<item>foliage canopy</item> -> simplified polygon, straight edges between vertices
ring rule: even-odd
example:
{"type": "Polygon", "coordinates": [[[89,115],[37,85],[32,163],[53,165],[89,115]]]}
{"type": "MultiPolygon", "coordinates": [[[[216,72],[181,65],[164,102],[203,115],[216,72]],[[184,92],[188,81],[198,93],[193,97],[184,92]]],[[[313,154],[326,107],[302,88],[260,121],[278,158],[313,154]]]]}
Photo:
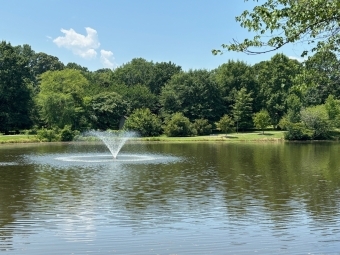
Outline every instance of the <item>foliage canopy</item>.
{"type": "MultiPolygon", "coordinates": [[[[311,51],[321,51],[325,50],[338,51],[340,44],[340,2],[336,0],[266,0],[263,4],[255,6],[252,11],[245,10],[240,16],[236,17],[236,21],[240,23],[241,27],[248,29],[248,31],[256,33],[252,39],[245,39],[240,42],[236,40],[229,44],[222,44],[222,48],[232,51],[243,52],[250,55],[263,53],[277,50],[287,44],[297,42],[308,43],[311,47],[311,51]]],[[[220,50],[213,50],[214,55],[222,52],[220,50]]],[[[308,55],[308,51],[303,51],[302,56],[308,55]]]]}

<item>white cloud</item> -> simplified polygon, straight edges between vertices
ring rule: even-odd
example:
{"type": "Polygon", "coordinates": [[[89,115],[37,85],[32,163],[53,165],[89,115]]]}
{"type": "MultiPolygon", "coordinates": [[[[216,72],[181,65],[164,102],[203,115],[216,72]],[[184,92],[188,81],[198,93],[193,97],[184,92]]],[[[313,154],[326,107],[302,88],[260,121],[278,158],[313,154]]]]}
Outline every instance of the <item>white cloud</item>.
{"type": "Polygon", "coordinates": [[[100,44],[98,40],[97,31],[89,27],[85,27],[87,34],[86,36],[78,33],[74,30],[72,28],[68,30],[64,29],[60,29],[63,34],[64,32],[64,36],[59,36],[52,41],[59,47],[63,47],[70,50],[76,55],[80,56],[83,58],[91,59],[96,57],[97,53],[95,49],[99,48],[100,44]]]}
{"type": "Polygon", "coordinates": [[[114,60],[113,53],[111,51],[101,50],[100,53],[101,51],[101,56],[100,58],[102,63],[105,68],[109,68],[112,69],[116,66],[114,62],[114,60]]]}

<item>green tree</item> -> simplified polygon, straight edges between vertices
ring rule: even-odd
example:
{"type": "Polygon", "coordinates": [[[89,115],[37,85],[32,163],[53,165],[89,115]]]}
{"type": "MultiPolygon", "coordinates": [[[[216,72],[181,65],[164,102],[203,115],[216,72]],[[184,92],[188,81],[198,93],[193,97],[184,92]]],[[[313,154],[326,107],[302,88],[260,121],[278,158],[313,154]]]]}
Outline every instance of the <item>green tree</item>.
{"type": "Polygon", "coordinates": [[[36,101],[40,109],[40,113],[42,120],[50,127],[55,126],[62,128],[66,125],[70,125],[75,129],[80,128],[81,124],[80,121],[84,113],[84,97],[86,88],[89,84],[86,78],[81,73],[79,70],[65,69],[60,71],[47,71],[40,76],[40,91],[36,98],[36,101]]]}
{"type": "Polygon", "coordinates": [[[88,68],[86,67],[84,67],[78,64],[73,62],[69,62],[66,66],[65,68],[74,70],[78,70],[82,72],[82,73],[86,73],[89,72],[88,68]]]}
{"type": "Polygon", "coordinates": [[[129,116],[124,125],[124,129],[131,130],[138,132],[141,136],[145,137],[154,136],[158,136],[160,135],[162,130],[161,123],[160,119],[154,114],[152,114],[150,110],[146,108],[142,108],[144,109],[137,109],[129,116]]]}
{"type": "Polygon", "coordinates": [[[287,109],[288,107],[287,114],[287,118],[289,122],[295,123],[300,122],[300,114],[302,106],[301,100],[300,99],[297,95],[293,94],[290,94],[287,99],[287,109]]]}
{"type": "Polygon", "coordinates": [[[166,123],[164,129],[165,134],[170,137],[176,137],[191,136],[196,134],[196,130],[194,129],[192,124],[188,118],[186,117],[181,113],[176,113],[171,116],[171,117],[166,123]]]}
{"type": "Polygon", "coordinates": [[[117,90],[123,97],[128,103],[129,107],[128,108],[128,113],[132,113],[134,110],[143,108],[147,108],[151,110],[151,111],[155,113],[158,109],[158,99],[156,95],[152,93],[148,87],[144,85],[137,84],[137,85],[129,87],[125,85],[120,86],[117,90]]]}
{"type": "Polygon", "coordinates": [[[262,130],[262,134],[264,134],[264,129],[268,126],[270,125],[271,121],[268,111],[264,109],[263,109],[259,112],[254,114],[253,119],[254,125],[255,123],[256,128],[260,128],[262,130]]]}
{"type": "Polygon", "coordinates": [[[127,103],[122,96],[114,92],[103,92],[94,96],[89,103],[90,107],[89,111],[90,115],[90,119],[93,127],[95,129],[107,130],[108,129],[119,129],[119,123],[121,119],[127,112],[128,107],[127,103]]]}
{"type": "Polygon", "coordinates": [[[163,62],[159,63],[155,63],[153,69],[153,71],[149,84],[146,84],[150,89],[151,92],[157,95],[159,95],[161,91],[161,90],[165,85],[171,78],[172,76],[181,72],[181,67],[171,62],[163,62]]]}
{"type": "Polygon", "coordinates": [[[329,137],[329,133],[331,129],[331,124],[328,118],[328,115],[324,105],[317,105],[319,106],[314,106],[306,108],[301,111],[301,119],[302,123],[304,123],[307,128],[312,131],[312,139],[326,139],[329,137]]]}
{"type": "Polygon", "coordinates": [[[208,120],[204,119],[196,119],[193,124],[193,125],[197,132],[197,135],[208,135],[212,133],[212,126],[213,125],[209,124],[208,120]]]}
{"type": "Polygon", "coordinates": [[[227,133],[232,131],[233,130],[234,122],[231,117],[225,114],[220,120],[216,123],[217,127],[218,128],[224,133],[227,135],[227,133]]]}
{"type": "Polygon", "coordinates": [[[297,123],[295,123],[287,122],[285,126],[286,131],[284,134],[284,138],[287,140],[308,140],[312,139],[313,133],[314,132],[307,128],[305,124],[301,122],[297,123]]]}
{"type": "Polygon", "coordinates": [[[113,72],[111,69],[105,68],[107,69],[100,69],[93,72],[83,72],[88,80],[89,80],[90,84],[86,93],[88,96],[92,96],[106,91],[112,91],[111,87],[113,84],[112,78],[113,72]]]}
{"type": "MultiPolygon", "coordinates": [[[[339,50],[340,33],[338,34],[340,14],[340,5],[339,1],[329,0],[331,1],[319,0],[267,0],[262,4],[257,6],[251,11],[246,10],[239,16],[235,18],[240,23],[242,27],[254,32],[255,36],[251,39],[247,38],[242,42],[235,41],[230,44],[222,44],[222,48],[233,51],[244,52],[248,54],[257,54],[276,50],[287,44],[301,41],[310,45],[311,51],[334,50],[339,50]],[[261,48],[258,50],[253,48],[261,48]]],[[[213,50],[213,54],[218,54],[222,50],[213,50]]],[[[305,50],[302,55],[308,54],[305,50]]]]}
{"type": "Polygon", "coordinates": [[[237,129],[237,133],[239,128],[244,130],[253,126],[252,119],[252,103],[253,99],[251,93],[247,93],[247,91],[245,88],[241,88],[237,93],[235,97],[235,103],[232,107],[232,112],[235,123],[236,121],[237,129]]]}
{"type": "Polygon", "coordinates": [[[36,53],[32,56],[31,63],[31,69],[35,77],[47,71],[59,71],[64,69],[65,67],[63,63],[56,57],[42,52],[38,52],[40,53],[36,53]]]}
{"type": "Polygon", "coordinates": [[[227,107],[225,112],[229,114],[232,106],[235,102],[235,93],[242,88],[246,88],[248,92],[252,92],[252,97],[254,98],[252,107],[254,111],[258,111],[263,107],[259,92],[260,86],[256,83],[255,71],[253,67],[241,61],[235,61],[229,60],[228,62],[223,64],[214,70],[213,69],[212,76],[217,83],[220,88],[224,98],[227,107]]]}
{"type": "Polygon", "coordinates": [[[259,63],[254,66],[256,73],[257,81],[260,86],[260,92],[262,101],[263,108],[267,110],[271,118],[273,126],[276,126],[287,110],[287,103],[286,105],[287,98],[292,87],[293,87],[296,75],[300,73],[301,69],[301,65],[295,60],[291,60],[286,56],[282,54],[277,54],[271,58],[270,61],[264,61],[259,63]]]}
{"type": "Polygon", "coordinates": [[[160,97],[160,102],[162,106],[163,114],[172,114],[177,112],[181,112],[192,121],[203,118],[211,122],[218,120],[225,110],[225,106],[221,90],[217,83],[213,80],[209,71],[205,70],[191,70],[188,72],[182,72],[173,76],[169,82],[163,87],[160,97]]]}
{"type": "Polygon", "coordinates": [[[161,91],[162,87],[170,80],[173,75],[178,73],[181,71],[181,67],[169,62],[153,63],[152,61],[148,61],[142,58],[134,58],[129,62],[115,69],[113,73],[112,79],[115,84],[124,84],[129,87],[137,85],[143,85],[149,88],[152,94],[158,95],[161,91]]]}
{"type": "Polygon", "coordinates": [[[133,86],[139,84],[148,86],[151,80],[152,80],[154,63],[152,62],[146,61],[145,59],[141,58],[134,58],[129,62],[115,69],[113,73],[113,82],[116,84],[124,84],[128,86],[133,86]]]}
{"type": "Polygon", "coordinates": [[[20,54],[18,50],[9,43],[2,41],[0,44],[0,131],[7,132],[10,130],[17,130],[31,127],[31,123],[29,110],[32,106],[31,101],[31,90],[29,87],[29,82],[30,74],[28,66],[29,63],[27,58],[20,54]]]}
{"type": "Polygon", "coordinates": [[[338,98],[340,97],[340,89],[339,85],[340,81],[340,63],[335,54],[331,52],[327,51],[328,52],[318,52],[313,56],[309,58],[304,63],[305,70],[304,77],[304,84],[306,84],[305,95],[308,95],[305,100],[305,106],[323,104],[328,96],[331,94],[338,98]]]}
{"type": "Polygon", "coordinates": [[[327,112],[329,120],[330,120],[333,126],[338,127],[340,126],[340,101],[335,99],[333,95],[329,95],[325,103],[325,108],[327,112]]]}

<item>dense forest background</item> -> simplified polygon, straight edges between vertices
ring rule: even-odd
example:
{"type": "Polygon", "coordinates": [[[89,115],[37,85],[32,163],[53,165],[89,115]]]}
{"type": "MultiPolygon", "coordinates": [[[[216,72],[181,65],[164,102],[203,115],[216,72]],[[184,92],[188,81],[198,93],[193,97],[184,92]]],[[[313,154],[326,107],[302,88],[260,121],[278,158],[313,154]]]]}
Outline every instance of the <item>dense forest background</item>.
{"type": "Polygon", "coordinates": [[[31,133],[52,131],[64,133],[63,139],[67,140],[76,133],[92,129],[118,129],[122,118],[126,118],[124,128],[138,131],[143,136],[156,136],[163,134],[170,136],[185,136],[209,134],[216,129],[226,132],[232,129],[243,131],[255,128],[265,128],[270,126],[274,128],[287,130],[285,139],[327,139],[331,131],[340,126],[340,109],[339,105],[340,91],[340,63],[335,54],[327,51],[317,53],[303,63],[293,60],[282,54],[276,54],[270,60],[251,65],[244,62],[231,60],[213,70],[192,70],[184,71],[181,67],[171,62],[155,63],[138,57],[113,70],[103,69],[92,71],[75,63],[62,64],[57,57],[40,52],[36,53],[29,45],[13,46],[4,40],[0,44],[0,132],[6,134],[23,130],[31,133]]]}

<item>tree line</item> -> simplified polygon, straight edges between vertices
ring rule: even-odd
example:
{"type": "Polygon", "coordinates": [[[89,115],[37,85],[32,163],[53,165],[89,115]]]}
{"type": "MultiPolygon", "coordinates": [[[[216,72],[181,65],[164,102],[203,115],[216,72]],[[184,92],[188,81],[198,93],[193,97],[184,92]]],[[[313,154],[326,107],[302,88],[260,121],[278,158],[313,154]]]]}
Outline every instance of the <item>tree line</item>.
{"type": "Polygon", "coordinates": [[[69,140],[76,133],[91,129],[105,130],[110,129],[114,130],[118,129],[122,119],[126,118],[124,128],[136,130],[143,136],[156,136],[163,134],[170,136],[186,136],[210,134],[215,128],[228,133],[231,129],[243,131],[255,128],[263,129],[269,126],[286,130],[286,139],[327,139],[333,129],[340,126],[340,88],[339,84],[340,72],[340,63],[335,54],[328,51],[318,52],[301,63],[282,54],[276,54],[269,60],[250,65],[244,62],[231,60],[212,70],[199,69],[186,71],[172,62],[154,62],[139,58],[134,58],[129,62],[115,69],[102,69],[91,71],[75,63],[64,64],[56,57],[41,52],[37,53],[28,45],[14,46],[3,40],[0,44],[0,132],[7,134],[12,131],[26,130],[33,133],[37,132],[49,140],[58,139],[52,135],[58,133],[61,140],[69,140]]]}

